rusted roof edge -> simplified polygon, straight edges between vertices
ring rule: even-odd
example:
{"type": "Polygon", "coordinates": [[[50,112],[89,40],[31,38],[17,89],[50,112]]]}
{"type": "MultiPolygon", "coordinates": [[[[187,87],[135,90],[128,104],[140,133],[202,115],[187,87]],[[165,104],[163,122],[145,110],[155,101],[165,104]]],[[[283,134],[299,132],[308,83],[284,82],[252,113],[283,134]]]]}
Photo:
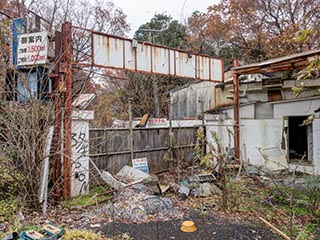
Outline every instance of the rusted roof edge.
{"type": "MultiPolygon", "coordinates": [[[[289,55],[282,57],[270,59],[265,61],[246,65],[235,67],[231,69],[234,73],[244,74],[248,74],[266,72],[275,72],[281,70],[281,67],[284,67],[285,64],[291,65],[290,70],[291,70],[299,67],[294,64],[301,62],[305,62],[309,57],[314,56],[320,56],[320,49],[314,49],[316,50],[312,50],[294,54],[289,55]]],[[[300,65],[299,65],[300,68],[302,66],[300,65]]]]}

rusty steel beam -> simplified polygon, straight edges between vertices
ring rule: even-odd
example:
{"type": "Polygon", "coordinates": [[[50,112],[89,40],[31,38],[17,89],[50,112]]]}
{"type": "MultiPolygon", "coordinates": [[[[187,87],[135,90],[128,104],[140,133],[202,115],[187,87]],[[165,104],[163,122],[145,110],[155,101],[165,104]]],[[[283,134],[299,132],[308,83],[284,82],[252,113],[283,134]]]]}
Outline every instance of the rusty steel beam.
{"type": "MultiPolygon", "coordinates": [[[[234,141],[235,157],[238,161],[240,158],[240,128],[239,130],[240,125],[240,121],[239,114],[240,116],[239,109],[239,81],[238,76],[240,76],[236,73],[233,73],[233,82],[234,102],[234,141]]],[[[239,62],[238,60],[234,60],[233,62],[233,66],[235,67],[239,66],[239,62]]]]}
{"type": "Polygon", "coordinates": [[[71,168],[72,164],[71,157],[72,153],[71,148],[72,132],[72,47],[71,43],[72,39],[72,27],[71,23],[65,22],[62,27],[62,42],[63,62],[65,65],[65,69],[63,69],[64,75],[65,92],[64,103],[64,117],[63,121],[64,131],[63,137],[64,139],[64,152],[63,156],[64,170],[64,190],[63,195],[65,199],[71,199],[71,173],[72,169],[71,168]]]}
{"type": "Polygon", "coordinates": [[[54,128],[54,146],[55,150],[54,161],[55,166],[54,169],[54,202],[56,205],[60,203],[61,199],[61,156],[61,152],[62,148],[61,143],[61,125],[62,121],[61,104],[62,104],[61,99],[61,94],[59,90],[59,83],[61,79],[59,75],[59,65],[61,54],[61,32],[55,31],[55,66],[54,89],[55,115],[54,128]]]}

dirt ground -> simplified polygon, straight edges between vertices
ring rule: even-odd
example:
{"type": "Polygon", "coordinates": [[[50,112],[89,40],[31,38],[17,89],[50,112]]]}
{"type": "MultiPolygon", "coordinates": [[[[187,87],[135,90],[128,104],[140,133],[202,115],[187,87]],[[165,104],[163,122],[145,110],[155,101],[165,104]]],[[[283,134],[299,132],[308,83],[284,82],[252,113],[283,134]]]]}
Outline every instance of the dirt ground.
{"type": "Polygon", "coordinates": [[[37,212],[26,217],[31,222],[26,222],[27,225],[32,225],[39,226],[44,224],[48,221],[66,229],[74,229],[83,230],[85,229],[99,233],[106,239],[127,240],[127,238],[116,238],[126,233],[134,240],[197,240],[230,239],[248,239],[257,240],[261,239],[265,240],[282,239],[264,225],[261,221],[253,219],[249,220],[240,215],[233,215],[224,213],[220,211],[209,210],[204,212],[190,208],[181,209],[183,213],[183,217],[178,219],[160,222],[156,218],[147,223],[139,224],[128,224],[117,222],[105,216],[97,218],[92,218],[92,209],[85,210],[80,208],[69,210],[53,208],[49,211],[46,217],[37,212]],[[185,233],[180,230],[182,222],[187,220],[191,220],[195,222],[198,231],[191,233],[185,233]]]}
{"type": "Polygon", "coordinates": [[[190,213],[186,214],[182,220],[173,220],[162,222],[153,222],[142,224],[125,224],[112,222],[101,224],[101,227],[94,230],[100,232],[106,237],[113,238],[127,232],[129,236],[136,240],[151,240],[155,239],[164,240],[170,239],[179,240],[202,240],[225,239],[251,239],[255,240],[262,239],[280,239],[279,237],[259,223],[254,224],[246,221],[242,221],[237,218],[221,217],[217,211],[217,215],[213,212],[203,214],[192,210],[190,213]],[[198,231],[191,233],[185,233],[180,230],[181,225],[184,220],[191,220],[195,222],[198,231]]]}

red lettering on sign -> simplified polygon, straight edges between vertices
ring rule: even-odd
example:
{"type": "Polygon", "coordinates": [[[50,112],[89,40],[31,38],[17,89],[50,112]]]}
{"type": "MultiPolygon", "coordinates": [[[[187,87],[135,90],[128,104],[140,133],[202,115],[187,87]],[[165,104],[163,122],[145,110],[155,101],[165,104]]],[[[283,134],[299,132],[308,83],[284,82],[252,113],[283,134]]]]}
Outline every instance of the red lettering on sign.
{"type": "Polygon", "coordinates": [[[45,46],[40,45],[37,45],[33,46],[28,46],[28,52],[30,53],[44,51],[45,50],[45,46]]]}

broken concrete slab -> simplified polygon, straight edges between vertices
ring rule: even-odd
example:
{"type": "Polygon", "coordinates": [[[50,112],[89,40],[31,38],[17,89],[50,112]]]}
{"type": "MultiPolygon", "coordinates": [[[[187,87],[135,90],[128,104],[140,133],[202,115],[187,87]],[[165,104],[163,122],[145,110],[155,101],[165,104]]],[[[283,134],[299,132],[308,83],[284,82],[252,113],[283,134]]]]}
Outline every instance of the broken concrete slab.
{"type": "Polygon", "coordinates": [[[264,167],[271,171],[279,171],[288,169],[289,167],[287,160],[287,159],[284,152],[279,146],[275,146],[275,147],[266,148],[262,149],[263,148],[257,148],[260,154],[264,161],[264,167]]]}
{"type": "Polygon", "coordinates": [[[144,187],[144,191],[155,195],[161,195],[161,190],[159,186],[157,177],[156,176],[152,176],[141,171],[141,170],[133,168],[128,166],[125,166],[114,176],[118,179],[123,182],[129,183],[124,186],[125,188],[129,187],[143,183],[144,187]]]}
{"type": "Polygon", "coordinates": [[[186,197],[188,197],[190,192],[190,189],[187,187],[183,185],[180,185],[179,188],[178,193],[186,197]]]}
{"type": "Polygon", "coordinates": [[[222,194],[222,190],[214,184],[206,182],[205,183],[201,183],[198,188],[192,190],[191,195],[198,197],[208,197],[214,195],[218,195],[222,194]]]}
{"type": "Polygon", "coordinates": [[[124,182],[130,183],[128,182],[130,182],[142,180],[146,179],[150,177],[150,175],[145,173],[142,171],[138,169],[133,168],[129,166],[124,166],[115,176],[120,180],[124,182]]]}
{"type": "Polygon", "coordinates": [[[101,171],[100,174],[100,176],[104,182],[108,184],[109,186],[117,191],[118,191],[125,186],[124,184],[113,177],[109,172],[105,171],[101,171]]]}
{"type": "Polygon", "coordinates": [[[169,191],[170,185],[169,184],[160,184],[159,186],[161,190],[162,193],[165,193],[168,189],[169,191]]]}

